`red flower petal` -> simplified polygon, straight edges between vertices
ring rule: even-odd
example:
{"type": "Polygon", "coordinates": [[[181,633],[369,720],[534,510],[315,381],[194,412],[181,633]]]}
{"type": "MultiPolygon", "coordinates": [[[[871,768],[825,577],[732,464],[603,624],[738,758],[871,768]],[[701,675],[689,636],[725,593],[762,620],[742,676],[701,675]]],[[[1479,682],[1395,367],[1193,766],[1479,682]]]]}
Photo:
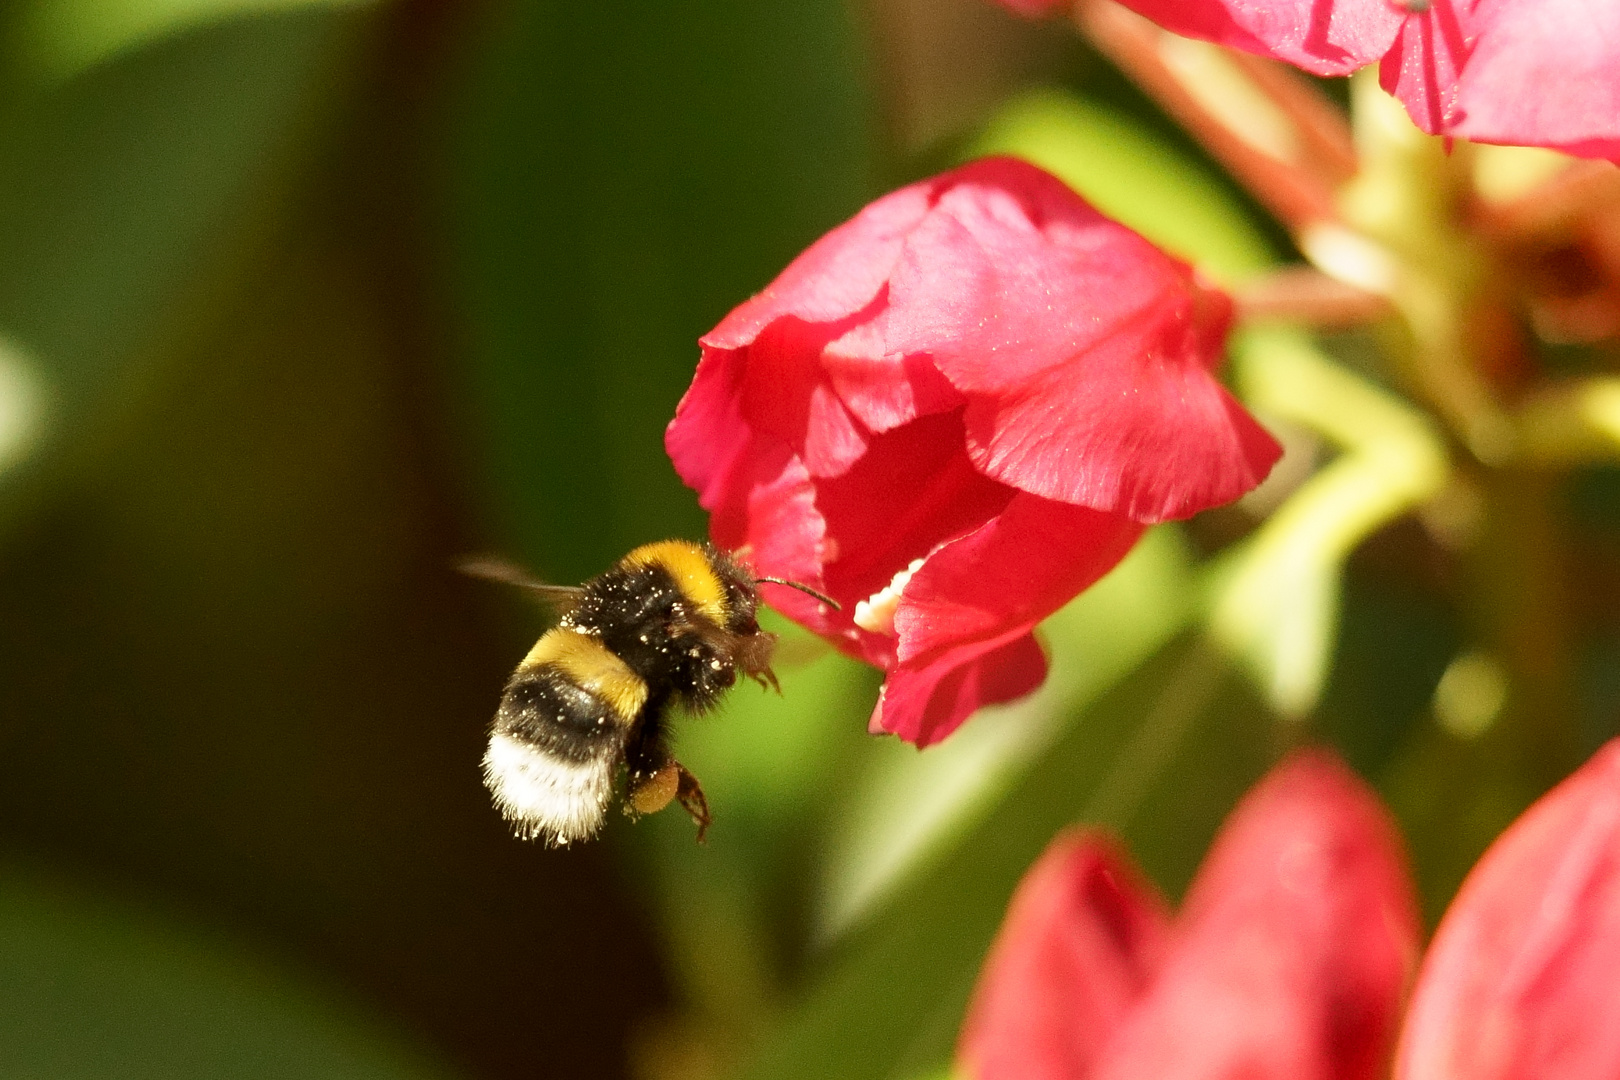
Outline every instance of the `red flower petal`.
{"type": "Polygon", "coordinates": [[[1155,983],[1092,1075],[1099,1080],[1216,1080],[1373,1080],[1383,1074],[1417,945],[1416,916],[1398,841],[1376,797],[1334,757],[1306,752],[1283,763],[1246,797],[1224,827],[1200,871],[1181,916],[1179,940],[1155,983]]]}
{"type": "Polygon", "coordinates": [[[858,313],[873,303],[885,284],[905,237],[930,209],[933,195],[927,183],[905,187],[870,204],[852,219],[827,234],[796,258],[766,289],[734,310],[700,342],[706,349],[741,349],[751,344],[766,327],[779,318],[792,317],[808,323],[835,323],[858,313]]]}
{"type": "Polygon", "coordinates": [[[1212,41],[1243,51],[1285,60],[1319,76],[1345,75],[1381,58],[1390,47],[1406,14],[1392,0],[1120,0],[1124,4],[1166,28],[1186,36],[1212,41]]]}
{"type": "Polygon", "coordinates": [[[1620,3],[1579,0],[1494,0],[1473,6],[1478,42],[1456,84],[1456,116],[1447,133],[1477,141],[1548,146],[1583,156],[1620,160],[1620,3]]]}
{"type": "Polygon", "coordinates": [[[827,524],[828,546],[824,581],[833,598],[853,604],[887,586],[896,572],[946,542],[975,530],[1001,512],[1016,493],[975,471],[963,447],[962,421],[959,412],[928,416],[873,438],[868,451],[846,474],[817,484],[817,507],[827,524]]]}
{"type": "Polygon", "coordinates": [[[1381,58],[1381,84],[1404,103],[1414,122],[1425,131],[1492,143],[1545,146],[1588,157],[1620,157],[1620,5],[1595,0],[1428,0],[1417,14],[1393,0],[1120,0],[1124,4],[1170,30],[1294,64],[1317,75],[1344,75],[1381,58]]]}
{"type": "Polygon", "coordinates": [[[969,641],[906,664],[891,666],[868,726],[873,734],[890,733],[923,748],[949,735],[982,706],[1015,700],[1035,690],[1045,678],[1047,666],[1046,656],[1033,635],[1027,631],[1009,641],[969,641]]]}
{"type": "Polygon", "coordinates": [[[1397,1064],[1398,1080],[1611,1080],[1620,1074],[1620,741],[1615,741],[1531,808],[1497,840],[1470,875],[1439,927],[1418,981],[1397,1064]]]}
{"type": "Polygon", "coordinates": [[[1075,831],[1059,837],[1022,879],[983,969],[960,1039],[958,1056],[974,1080],[1080,1080],[1089,1074],[1100,1051],[1145,989],[1167,946],[1169,916],[1162,900],[1113,842],[1094,834],[1075,831]]]}
{"type": "Polygon", "coordinates": [[[665,447],[682,478],[698,492],[700,504],[716,516],[711,528],[717,542],[728,548],[738,546],[747,535],[746,496],[754,485],[779,472],[792,450],[780,440],[759,439],[741,416],[739,389],[744,367],[734,354],[718,351],[702,356],[693,383],[677,406],[676,415],[666,429],[665,447]]]}
{"type": "MultiPolygon", "coordinates": [[[[738,307],[700,342],[705,360],[736,354],[741,382],[726,389],[742,397],[735,411],[751,428],[770,433],[798,454],[813,476],[837,476],[865,451],[865,431],[844,405],[820,357],[828,344],[876,315],[884,306],[887,278],[909,232],[929,209],[927,188],[915,184],[876,201],[847,223],[827,234],[798,257],[764,291],[738,307]]],[[[683,418],[684,399],[670,430],[684,425],[698,435],[717,413],[683,418]]]]}
{"type": "Polygon", "coordinates": [[[787,444],[757,432],[740,416],[743,362],[731,352],[716,351],[706,354],[666,433],[666,448],[680,475],[699,492],[700,504],[711,513],[711,536],[725,550],[746,550],[756,565],[770,566],[773,574],[815,586],[820,584],[822,539],[826,526],[815,507],[815,492],[808,472],[787,444]]]}
{"type": "Polygon", "coordinates": [[[1448,133],[1457,118],[1457,81],[1478,35],[1462,24],[1469,19],[1466,11],[1461,12],[1447,0],[1437,0],[1426,14],[1408,17],[1390,52],[1383,58],[1380,68],[1380,81],[1384,89],[1402,101],[1415,124],[1430,134],[1448,133]]]}
{"type": "Polygon", "coordinates": [[[751,428],[768,433],[795,450],[811,474],[818,477],[837,476],[846,470],[867,451],[866,431],[847,410],[824,369],[814,361],[829,340],[838,335],[842,323],[814,325],[793,317],[782,317],[763,329],[751,345],[742,369],[740,412],[751,428]]]}
{"type": "Polygon", "coordinates": [[[924,352],[967,399],[968,453],[985,474],[1029,493],[1152,521],[1184,516],[1236,498],[1260,482],[1282,451],[1213,378],[1230,314],[1229,300],[1192,284],[1189,270],[1122,226],[1100,216],[1051,175],[1012,159],[996,158],[963,168],[908,239],[891,281],[886,343],[891,352],[924,352]]]}
{"type": "Polygon", "coordinates": [[[999,679],[991,666],[993,652],[1023,641],[1040,621],[1107,573],[1129,552],[1144,528],[1128,518],[1017,493],[1001,513],[970,534],[946,544],[931,554],[905,587],[894,619],[899,646],[881,711],[873,723],[922,747],[938,741],[954,731],[976,707],[950,669],[974,663],[978,672],[972,688],[982,695],[977,705],[1012,699],[1039,686],[1046,663],[1032,641],[1015,654],[993,654],[1010,672],[999,679]]]}
{"type": "Polygon", "coordinates": [[[852,414],[874,432],[888,431],[921,416],[959,408],[964,400],[938,369],[927,351],[909,353],[891,351],[889,324],[892,310],[884,293],[884,310],[870,321],[855,327],[828,346],[821,357],[828,376],[852,414]]]}
{"type": "Polygon", "coordinates": [[[978,377],[980,388],[1001,393],[970,398],[966,416],[970,454],[986,474],[1027,491],[1081,505],[1120,511],[1144,523],[1178,519],[1233,500],[1260,484],[1282,453],[1279,445],[1205,369],[1207,353],[1194,345],[1190,328],[1175,320],[1122,327],[1070,364],[1053,365],[1020,386],[1002,381],[987,368],[966,376],[971,363],[954,369],[959,378],[978,377]]]}
{"type": "Polygon", "coordinates": [[[944,545],[930,556],[905,587],[895,620],[901,643],[897,657],[904,663],[962,641],[1006,634],[1010,626],[1028,630],[1111,570],[1132,548],[1145,527],[1128,518],[1018,493],[997,516],[972,533],[944,545]]]}
{"type": "Polygon", "coordinates": [[[1493,0],[1489,3],[1436,0],[1426,13],[1409,17],[1396,44],[1381,65],[1381,84],[1404,103],[1414,122],[1424,131],[1492,143],[1554,147],[1583,157],[1620,157],[1620,5],[1572,0],[1493,0]]]}

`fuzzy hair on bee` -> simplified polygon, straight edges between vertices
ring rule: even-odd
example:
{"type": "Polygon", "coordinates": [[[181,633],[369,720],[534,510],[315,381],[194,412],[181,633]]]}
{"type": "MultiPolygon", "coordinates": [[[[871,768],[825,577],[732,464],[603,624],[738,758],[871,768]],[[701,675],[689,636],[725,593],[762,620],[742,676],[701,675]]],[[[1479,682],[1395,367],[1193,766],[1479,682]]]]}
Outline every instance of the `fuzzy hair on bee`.
{"type": "Polygon", "coordinates": [[[759,583],[771,582],[815,592],[795,583],[753,576],[739,561],[710,545],[670,539],[636,548],[607,571],[578,587],[545,585],[494,559],[463,564],[465,572],[525,587],[557,606],[559,622],[541,637],[508,680],[491,729],[482,775],[495,803],[518,836],[558,847],[596,836],[603,825],[622,771],[627,813],[655,813],[676,799],[697,824],[700,842],[712,819],[699,781],[672,756],[669,723],[672,712],[702,713],[712,708],[740,674],[779,691],[770,663],[777,639],[758,625],[759,583]]]}

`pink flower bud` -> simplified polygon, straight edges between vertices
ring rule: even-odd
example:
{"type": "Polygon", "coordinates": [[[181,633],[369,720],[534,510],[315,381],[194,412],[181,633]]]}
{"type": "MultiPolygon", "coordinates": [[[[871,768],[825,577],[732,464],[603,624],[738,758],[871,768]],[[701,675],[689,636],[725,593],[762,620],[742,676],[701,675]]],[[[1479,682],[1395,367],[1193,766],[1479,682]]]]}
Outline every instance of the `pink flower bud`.
{"type": "Polygon", "coordinates": [[[1247,796],[1226,823],[1174,923],[1115,848],[1086,834],[1060,838],[1021,883],[982,974],[959,1047],[959,1060],[973,1080],[1369,1080],[1384,1076],[1417,946],[1414,903],[1395,832],[1374,795],[1334,757],[1306,752],[1284,762],[1247,796]]]}

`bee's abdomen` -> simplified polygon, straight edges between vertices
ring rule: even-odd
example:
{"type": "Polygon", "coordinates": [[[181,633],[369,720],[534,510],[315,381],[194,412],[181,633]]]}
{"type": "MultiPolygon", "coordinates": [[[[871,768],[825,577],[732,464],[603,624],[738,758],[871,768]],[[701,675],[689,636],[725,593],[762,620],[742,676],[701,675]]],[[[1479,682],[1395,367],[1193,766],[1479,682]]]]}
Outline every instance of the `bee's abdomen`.
{"type": "Polygon", "coordinates": [[[508,697],[515,688],[535,683],[535,705],[548,704],[562,710],[558,717],[565,727],[582,731],[586,720],[595,728],[631,725],[641,710],[648,696],[648,683],[597,637],[571,628],[560,627],[547,632],[523,660],[508,685],[508,697]]]}
{"type": "Polygon", "coordinates": [[[551,664],[519,670],[508,683],[495,719],[494,730],[571,761],[585,760],[600,753],[599,744],[622,741],[625,722],[605,700],[578,685],[551,664]]]}
{"type": "Polygon", "coordinates": [[[510,679],[494,722],[484,764],[485,781],[502,811],[522,835],[564,844],[594,835],[600,829],[612,791],[615,770],[630,732],[647,701],[648,685],[594,636],[559,627],[544,635],[510,679]]]}

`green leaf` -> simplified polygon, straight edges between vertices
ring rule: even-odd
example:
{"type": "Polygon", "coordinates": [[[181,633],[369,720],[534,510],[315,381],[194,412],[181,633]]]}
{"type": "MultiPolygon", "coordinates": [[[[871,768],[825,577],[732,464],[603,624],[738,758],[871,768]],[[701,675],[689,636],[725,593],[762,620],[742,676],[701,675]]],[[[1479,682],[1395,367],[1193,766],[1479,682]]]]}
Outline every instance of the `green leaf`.
{"type": "Polygon", "coordinates": [[[462,372],[466,422],[495,530],[551,578],[573,581],[596,572],[637,542],[704,532],[702,517],[663,453],[663,432],[696,366],[697,338],[768,281],[823,231],[857,211],[868,195],[867,104],[848,10],[838,2],[761,4],[732,0],[675,0],[657,4],[497,4],[478,43],[479,63],[455,101],[450,144],[454,287],[472,361],[462,372]]]}
{"type": "Polygon", "coordinates": [[[163,363],[151,345],[160,332],[185,316],[186,296],[224,260],[231,232],[247,224],[249,196],[287,161],[299,123],[320,102],[323,78],[355,23],[330,9],[314,8],[234,21],[122,56],[39,97],[12,103],[0,123],[0,331],[15,344],[11,369],[27,371],[28,395],[45,405],[35,432],[37,454],[7,476],[2,494],[15,503],[20,485],[39,485],[50,451],[94,452],[118,420],[145,401],[163,363]]]}
{"type": "Polygon", "coordinates": [[[306,7],[363,5],[374,0],[25,0],[14,8],[11,32],[15,61],[24,74],[39,82],[61,82],[120,53],[154,43],[163,37],[236,18],[306,7]]]}
{"type": "Polygon", "coordinates": [[[426,1080],[453,1075],[337,993],[251,952],[235,942],[144,905],[109,899],[57,878],[0,864],[0,1044],[0,1076],[59,1080],[426,1080]]]}
{"type": "Polygon", "coordinates": [[[1255,328],[1237,339],[1235,367],[1246,400],[1268,415],[1307,425],[1337,442],[1343,453],[1295,490],[1250,539],[1224,555],[1214,570],[1209,622],[1215,638],[1247,664],[1280,714],[1299,717],[1314,708],[1327,676],[1338,625],[1338,607],[1344,563],[1351,551],[1373,532],[1435,496],[1449,477],[1449,465],[1443,439],[1422,413],[1323,356],[1302,332],[1283,327],[1255,328]]]}

